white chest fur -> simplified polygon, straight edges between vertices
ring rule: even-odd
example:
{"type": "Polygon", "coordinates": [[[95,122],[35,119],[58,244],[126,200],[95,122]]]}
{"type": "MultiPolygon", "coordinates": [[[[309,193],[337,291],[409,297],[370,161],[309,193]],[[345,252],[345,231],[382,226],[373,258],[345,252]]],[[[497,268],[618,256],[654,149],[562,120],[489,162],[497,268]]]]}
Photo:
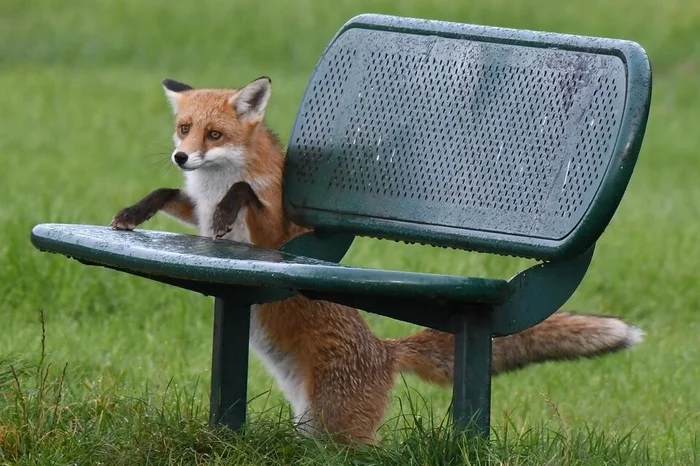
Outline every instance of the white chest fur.
{"type": "Polygon", "coordinates": [[[307,432],[311,425],[304,425],[310,421],[310,403],[304,382],[293,358],[288,354],[276,348],[273,341],[269,337],[260,323],[257,314],[258,305],[253,305],[251,311],[250,347],[274,378],[292,407],[295,421],[300,423],[300,431],[307,432]]]}
{"type": "MultiPolygon", "coordinates": [[[[238,173],[223,169],[199,170],[186,173],[186,185],[185,189],[189,196],[193,199],[199,228],[199,235],[211,237],[213,233],[212,228],[213,215],[217,205],[223,198],[234,183],[242,180],[238,173]]],[[[243,206],[240,211],[231,231],[223,237],[229,240],[246,243],[250,243],[249,231],[245,221],[248,208],[243,206]]]]}

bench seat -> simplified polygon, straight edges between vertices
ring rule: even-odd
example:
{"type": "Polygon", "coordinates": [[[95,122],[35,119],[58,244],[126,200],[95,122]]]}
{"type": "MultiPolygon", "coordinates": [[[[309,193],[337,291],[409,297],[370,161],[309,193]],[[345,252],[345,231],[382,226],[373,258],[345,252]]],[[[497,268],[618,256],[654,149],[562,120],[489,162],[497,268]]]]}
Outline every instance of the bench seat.
{"type": "Polygon", "coordinates": [[[311,290],[414,299],[444,300],[452,302],[498,304],[506,301],[512,294],[513,289],[506,280],[398,271],[353,267],[236,242],[217,240],[196,236],[139,229],[132,232],[118,231],[103,226],[62,224],[39,224],[32,231],[32,242],[38,249],[63,254],[85,263],[141,273],[145,275],[189,281],[213,288],[205,294],[224,295],[231,285],[274,287],[289,290],[311,290]]]}

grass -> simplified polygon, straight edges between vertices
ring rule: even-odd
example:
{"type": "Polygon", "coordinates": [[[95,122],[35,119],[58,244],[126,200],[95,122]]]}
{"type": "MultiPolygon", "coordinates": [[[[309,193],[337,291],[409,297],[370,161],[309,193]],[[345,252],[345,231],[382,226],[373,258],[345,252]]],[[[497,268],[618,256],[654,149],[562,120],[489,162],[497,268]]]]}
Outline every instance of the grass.
{"type": "MultiPolygon", "coordinates": [[[[248,464],[461,464],[489,459],[514,464],[689,464],[698,463],[697,427],[700,423],[698,316],[697,262],[700,257],[700,158],[700,98],[696,90],[700,77],[700,4],[692,0],[627,0],[519,1],[337,0],[333,2],[302,0],[169,2],[126,0],[5,0],[0,3],[0,97],[2,168],[0,172],[0,312],[0,462],[23,464],[191,464],[197,462],[248,464]],[[287,410],[277,389],[257,361],[251,360],[252,425],[241,437],[205,428],[211,337],[211,301],[204,297],[34,251],[27,238],[32,224],[49,221],[107,224],[113,213],[155,187],[180,184],[180,175],[165,162],[170,149],[170,114],[158,82],[168,76],[199,86],[236,86],[264,74],[275,82],[267,120],[286,140],[307,78],[326,43],[343,22],[355,14],[369,11],[485,24],[625,38],[639,41],[649,52],[655,74],[652,111],[642,154],[623,203],[599,245],[588,276],[567,307],[587,312],[619,315],[647,330],[647,341],[634,351],[576,363],[546,364],[495,379],[493,390],[494,441],[490,449],[448,436],[442,426],[451,393],[409,377],[397,385],[381,448],[354,450],[297,438],[289,431],[287,410]],[[45,336],[39,320],[43,309],[45,336]]],[[[509,276],[523,261],[361,239],[352,248],[346,262],[377,267],[489,276],[509,276]]],[[[403,335],[416,328],[373,315],[366,319],[381,336],[403,335]]],[[[180,231],[174,222],[157,217],[147,227],[180,231]]]]}
{"type": "MultiPolygon", "coordinates": [[[[164,399],[155,397],[150,402],[122,396],[109,390],[75,402],[62,401],[64,376],[51,384],[44,381],[50,371],[48,367],[38,369],[36,384],[29,384],[36,390],[33,399],[21,394],[23,388],[19,379],[7,400],[14,408],[0,431],[4,459],[19,459],[18,464],[54,464],[70,459],[76,463],[119,465],[148,464],[291,464],[316,465],[337,464],[360,465],[378,464],[397,465],[420,465],[431,464],[454,465],[480,464],[487,460],[520,465],[569,464],[640,464],[649,460],[649,452],[629,435],[617,437],[588,429],[574,432],[542,426],[531,428],[517,427],[509,421],[488,445],[470,438],[454,435],[448,427],[434,419],[415,416],[397,419],[382,448],[342,446],[323,439],[300,438],[287,420],[286,412],[279,409],[255,413],[247,428],[236,434],[224,429],[206,429],[201,426],[199,404],[186,390],[170,390],[164,399]]],[[[417,411],[421,406],[413,405],[410,409],[417,411]]]]}
{"type": "MultiPolygon", "coordinates": [[[[399,415],[389,421],[382,447],[337,445],[327,439],[309,439],[298,435],[289,420],[289,412],[280,405],[254,412],[247,427],[237,434],[223,428],[206,428],[202,422],[202,408],[194,391],[168,385],[162,395],[147,391],[139,397],[123,396],[111,385],[100,385],[98,389],[83,391],[77,396],[67,377],[67,365],[57,370],[45,361],[45,335],[42,326],[40,363],[32,368],[18,368],[13,364],[9,365],[9,378],[0,380],[4,402],[0,427],[0,459],[17,464],[55,464],[69,459],[74,464],[130,465],[137,464],[289,464],[317,465],[336,464],[361,465],[469,465],[489,463],[520,465],[564,464],[571,465],[652,463],[650,453],[643,441],[632,436],[606,433],[585,426],[571,430],[554,406],[559,419],[552,428],[547,422],[533,426],[517,425],[506,415],[488,444],[472,437],[455,435],[443,418],[434,417],[423,397],[415,392],[408,392],[399,415]]],[[[693,450],[682,453],[684,464],[696,464],[700,450],[693,444],[693,450]]]]}

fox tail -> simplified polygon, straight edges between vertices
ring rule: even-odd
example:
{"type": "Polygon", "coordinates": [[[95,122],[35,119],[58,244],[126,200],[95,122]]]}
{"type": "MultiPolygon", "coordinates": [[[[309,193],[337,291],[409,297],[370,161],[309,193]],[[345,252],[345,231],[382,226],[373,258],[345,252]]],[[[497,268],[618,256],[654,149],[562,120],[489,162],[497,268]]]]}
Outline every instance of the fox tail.
{"type": "MultiPolygon", "coordinates": [[[[497,374],[522,368],[529,365],[547,361],[585,358],[589,358],[629,348],[643,341],[644,331],[615,317],[576,314],[567,312],[557,312],[537,325],[518,333],[493,339],[492,354],[492,374],[497,374]]],[[[429,329],[406,337],[385,341],[393,347],[397,370],[404,372],[411,372],[428,382],[444,385],[452,384],[454,359],[454,335],[429,329]]]]}

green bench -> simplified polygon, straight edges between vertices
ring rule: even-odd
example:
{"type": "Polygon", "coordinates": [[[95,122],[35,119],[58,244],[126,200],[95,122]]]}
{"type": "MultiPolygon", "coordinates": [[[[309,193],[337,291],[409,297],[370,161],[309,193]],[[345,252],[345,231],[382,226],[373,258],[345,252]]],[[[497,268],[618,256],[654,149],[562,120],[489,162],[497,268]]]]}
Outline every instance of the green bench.
{"type": "Polygon", "coordinates": [[[276,250],[194,236],[143,230],[123,232],[96,225],[39,224],[32,230],[32,243],[41,250],[63,254],[86,264],[107,267],[215,297],[210,421],[238,428],[245,421],[250,305],[283,299],[298,293],[456,334],[453,415],[456,426],[463,427],[472,420],[483,434],[489,430],[492,337],[523,331],[551,315],[573,294],[586,273],[596,243],[614,214],[630,179],[645,131],[651,96],[651,71],[645,51],[633,42],[365,14],[346,23],[333,39],[316,66],[298,112],[287,151],[284,178],[284,204],[287,215],[295,222],[315,229],[276,250]],[[380,270],[338,265],[357,235],[537,259],[540,263],[506,280],[380,270]]]}

